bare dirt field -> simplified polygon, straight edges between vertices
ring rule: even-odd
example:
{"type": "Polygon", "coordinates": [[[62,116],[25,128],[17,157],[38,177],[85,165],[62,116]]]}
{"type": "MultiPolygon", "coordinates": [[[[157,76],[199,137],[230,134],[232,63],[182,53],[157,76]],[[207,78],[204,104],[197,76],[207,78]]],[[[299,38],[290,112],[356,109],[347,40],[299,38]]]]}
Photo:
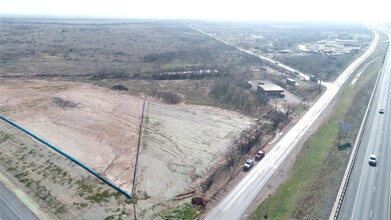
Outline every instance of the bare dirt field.
{"type": "MultiPolygon", "coordinates": [[[[196,177],[201,177],[215,164],[219,161],[228,150],[232,143],[240,137],[240,132],[255,124],[254,120],[248,117],[232,112],[210,107],[192,106],[178,106],[149,103],[146,105],[143,143],[143,147],[140,156],[140,184],[138,188],[139,194],[146,195],[151,198],[146,199],[145,203],[148,203],[164,205],[167,200],[171,199],[176,195],[189,191],[193,181],[196,177]]],[[[140,208],[142,209],[143,202],[139,202],[140,208]]]]}
{"type": "Polygon", "coordinates": [[[130,193],[132,188],[133,175],[138,137],[138,128],[140,124],[143,100],[138,98],[112,91],[88,84],[59,82],[35,81],[3,81],[0,89],[0,93],[5,95],[0,96],[1,114],[19,124],[50,143],[64,151],[104,176],[130,193]]]}

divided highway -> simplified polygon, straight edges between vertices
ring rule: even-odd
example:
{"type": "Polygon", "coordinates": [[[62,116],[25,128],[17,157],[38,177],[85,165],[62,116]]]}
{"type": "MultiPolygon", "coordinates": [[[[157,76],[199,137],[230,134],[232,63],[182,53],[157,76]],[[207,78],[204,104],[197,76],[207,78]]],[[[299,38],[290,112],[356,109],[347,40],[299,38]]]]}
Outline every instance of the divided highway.
{"type": "Polygon", "coordinates": [[[299,120],[297,124],[293,126],[291,130],[285,134],[271,151],[267,155],[264,159],[257,164],[233,190],[213,209],[212,209],[205,218],[209,220],[228,219],[232,220],[245,218],[246,212],[247,209],[278,168],[283,162],[301,139],[307,132],[334,98],[342,86],[357,67],[359,65],[373,53],[378,41],[379,37],[375,32],[375,37],[368,50],[359,58],[355,61],[339,76],[335,82],[329,84],[326,91],[306,114],[299,120]]]}
{"type": "MultiPolygon", "coordinates": [[[[391,168],[391,98],[391,51],[389,47],[387,54],[376,90],[372,106],[371,106],[367,125],[359,149],[356,160],[349,182],[348,186],[338,219],[373,219],[377,220],[384,219],[390,219],[391,174],[391,168]],[[370,154],[376,154],[377,158],[377,166],[370,166],[368,162],[370,154]],[[379,108],[384,108],[384,114],[379,113],[379,108]]],[[[390,40],[391,34],[388,34],[390,40]]]]}

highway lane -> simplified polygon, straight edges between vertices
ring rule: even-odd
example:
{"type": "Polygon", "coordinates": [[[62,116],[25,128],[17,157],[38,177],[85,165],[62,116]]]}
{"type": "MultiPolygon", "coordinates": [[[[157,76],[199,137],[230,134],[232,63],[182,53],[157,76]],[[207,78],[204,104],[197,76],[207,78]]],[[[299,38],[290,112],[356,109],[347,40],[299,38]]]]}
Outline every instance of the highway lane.
{"type": "Polygon", "coordinates": [[[229,219],[231,220],[244,218],[245,212],[250,205],[271,177],[296,146],[299,141],[307,132],[334,98],[341,87],[351,74],[375,49],[379,36],[375,33],[375,37],[369,49],[359,58],[355,61],[338,77],[336,81],[328,86],[326,91],[306,114],[299,120],[297,124],[293,126],[289,132],[287,132],[266,156],[263,160],[258,163],[243,179],[215,208],[210,211],[206,217],[206,219],[214,220],[219,219],[229,219]]]}
{"type": "MultiPolygon", "coordinates": [[[[346,193],[338,219],[390,219],[390,199],[391,187],[390,174],[391,162],[390,158],[391,154],[391,86],[391,51],[389,47],[375,94],[372,106],[371,105],[368,121],[359,150],[346,193]],[[376,167],[369,166],[368,161],[370,154],[376,154],[378,162],[376,167]],[[379,108],[385,108],[385,114],[379,114],[379,108]]],[[[390,39],[391,35],[387,34],[390,39]]]]}
{"type": "Polygon", "coordinates": [[[19,200],[14,193],[10,192],[1,181],[0,183],[0,219],[5,220],[38,220],[38,218],[19,200]]]}

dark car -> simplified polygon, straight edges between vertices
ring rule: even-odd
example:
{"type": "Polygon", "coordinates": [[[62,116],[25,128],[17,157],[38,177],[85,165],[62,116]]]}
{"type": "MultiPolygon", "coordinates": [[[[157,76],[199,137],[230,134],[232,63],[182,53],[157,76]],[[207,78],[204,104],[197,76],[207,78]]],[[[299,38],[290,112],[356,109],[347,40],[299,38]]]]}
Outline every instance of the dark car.
{"type": "Polygon", "coordinates": [[[376,156],[375,154],[371,154],[369,158],[369,165],[374,166],[376,166],[377,163],[376,156]]]}
{"type": "Polygon", "coordinates": [[[263,150],[259,150],[255,155],[255,160],[258,161],[262,159],[265,155],[265,152],[263,150]]]}

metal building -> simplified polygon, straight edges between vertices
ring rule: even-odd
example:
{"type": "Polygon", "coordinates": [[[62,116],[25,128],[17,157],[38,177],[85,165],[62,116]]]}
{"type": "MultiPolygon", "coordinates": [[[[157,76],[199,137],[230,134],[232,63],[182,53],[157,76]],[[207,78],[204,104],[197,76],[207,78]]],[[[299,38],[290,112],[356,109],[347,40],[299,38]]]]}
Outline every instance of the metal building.
{"type": "Polygon", "coordinates": [[[288,78],[286,80],[286,85],[295,86],[296,82],[294,79],[288,78]]]}
{"type": "Polygon", "coordinates": [[[257,90],[257,92],[263,95],[271,97],[283,97],[285,96],[284,89],[277,85],[273,85],[267,84],[269,85],[258,85],[257,90]]]}

